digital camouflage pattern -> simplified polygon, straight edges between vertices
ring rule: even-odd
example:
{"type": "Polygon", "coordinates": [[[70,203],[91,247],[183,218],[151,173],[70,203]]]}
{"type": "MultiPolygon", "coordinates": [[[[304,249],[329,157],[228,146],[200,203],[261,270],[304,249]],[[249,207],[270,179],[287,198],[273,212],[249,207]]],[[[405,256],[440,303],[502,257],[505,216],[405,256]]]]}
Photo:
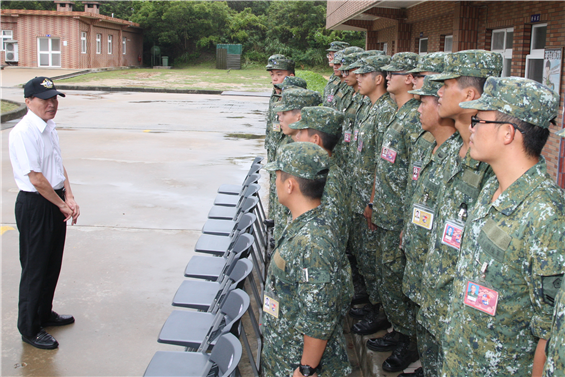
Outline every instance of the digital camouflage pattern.
{"type": "Polygon", "coordinates": [[[499,77],[502,71],[503,58],[500,53],[482,50],[466,50],[448,54],[445,63],[445,71],[437,75],[433,75],[432,80],[437,81],[443,81],[456,78],[463,76],[476,77],[488,77],[490,76],[499,77]]]}
{"type": "Polygon", "coordinates": [[[281,101],[275,106],[273,110],[275,113],[299,109],[310,106],[318,106],[322,101],[320,94],[316,91],[306,89],[298,88],[291,88],[283,90],[281,97],[281,101]]]}
{"type": "Polygon", "coordinates": [[[345,54],[344,55],[344,50],[338,50],[340,51],[335,52],[333,60],[330,62],[335,65],[340,65],[342,59],[345,54]]]}
{"type": "Polygon", "coordinates": [[[312,129],[324,132],[329,134],[339,136],[341,133],[341,126],[344,119],[344,115],[336,110],[329,107],[319,106],[302,107],[301,116],[301,120],[298,121],[289,125],[290,128],[299,130],[300,129],[312,129]]]}
{"type": "MultiPolygon", "coordinates": [[[[353,130],[353,125],[355,122],[356,116],[363,103],[363,96],[358,92],[356,92],[352,95],[350,103],[344,104],[343,115],[344,113],[344,120],[342,124],[342,136],[334,149],[333,157],[338,165],[343,169],[346,169],[348,162],[351,158],[351,152],[350,144],[352,140],[353,130]]],[[[370,105],[369,101],[368,105],[370,105]]]]}
{"type": "Polygon", "coordinates": [[[545,161],[542,156],[539,162],[520,177],[493,202],[491,200],[499,185],[496,177],[492,177],[484,186],[468,219],[456,268],[452,297],[448,315],[451,319],[446,331],[443,345],[445,357],[442,373],[445,377],[458,374],[463,370],[469,376],[529,375],[532,369],[534,353],[539,339],[549,339],[554,302],[565,271],[565,253],[563,249],[565,242],[565,199],[562,191],[547,173],[545,161]],[[463,301],[469,280],[498,292],[498,302],[494,316],[465,305],[463,301]]]}
{"type": "Polygon", "coordinates": [[[451,296],[453,279],[455,275],[455,268],[459,254],[458,250],[442,243],[443,232],[446,221],[457,220],[465,223],[465,218],[459,220],[459,214],[463,203],[467,208],[466,215],[474,207],[482,187],[489,178],[493,176],[492,170],[488,164],[471,159],[469,150],[464,159],[459,156],[459,152],[463,143],[461,136],[457,133],[456,140],[454,140],[444,161],[444,171],[438,173],[442,178],[443,184],[438,195],[434,224],[428,246],[428,255],[422,273],[422,284],[421,289],[424,300],[419,311],[417,320],[431,333],[439,339],[444,330],[444,326],[450,321],[447,311],[451,296]]]}
{"type": "Polygon", "coordinates": [[[433,52],[422,56],[421,56],[416,68],[408,71],[409,73],[432,72],[442,73],[445,69],[445,64],[448,53],[442,52],[433,52]]]}
{"type": "MultiPolygon", "coordinates": [[[[410,198],[413,196],[414,190],[418,181],[418,178],[414,176],[414,171],[421,167],[426,154],[434,148],[436,144],[433,135],[429,132],[420,129],[419,134],[413,134],[415,141],[410,149],[408,179],[406,186],[406,196],[404,213],[405,215],[404,223],[406,222],[411,210],[410,198]]],[[[418,124],[421,128],[421,124],[418,117],[418,124]]]]}
{"type": "Polygon", "coordinates": [[[549,128],[550,121],[557,116],[559,105],[559,96],[556,92],[537,82],[529,79],[518,77],[488,77],[485,83],[483,93],[479,99],[460,103],[461,108],[468,109],[485,110],[483,111],[495,110],[510,115],[523,121],[544,128],[549,128]]]}
{"type": "Polygon", "coordinates": [[[391,59],[390,64],[381,68],[385,71],[397,72],[400,71],[408,71],[414,69],[417,65],[419,61],[420,57],[418,54],[410,52],[400,52],[393,55],[391,59]]]}
{"type": "Polygon", "coordinates": [[[392,121],[386,128],[382,137],[382,142],[379,148],[375,150],[376,172],[375,199],[373,207],[372,222],[383,229],[401,231],[403,227],[404,213],[406,202],[406,194],[412,149],[416,149],[415,144],[421,133],[418,109],[420,102],[414,99],[409,99],[396,113],[392,121]],[[383,147],[396,154],[393,162],[383,159],[383,147]]]}
{"type": "MultiPolygon", "coordinates": [[[[273,238],[277,241],[281,237],[284,230],[288,224],[291,220],[291,214],[289,209],[283,205],[278,201],[278,195],[276,191],[276,175],[274,172],[270,174],[273,178],[274,192],[275,193],[274,200],[272,203],[270,211],[271,217],[274,221],[273,234],[273,238]]],[[[280,150],[289,144],[294,142],[290,136],[284,135],[281,131],[281,135],[284,136],[278,146],[278,150],[280,150]]]]}
{"type": "Polygon", "coordinates": [[[422,87],[419,89],[409,91],[410,94],[418,95],[423,96],[433,96],[439,98],[438,91],[443,86],[443,82],[436,81],[432,81],[430,76],[426,76],[423,83],[422,87]]]}
{"type": "Polygon", "coordinates": [[[352,73],[357,74],[361,74],[373,72],[384,72],[384,67],[390,64],[391,58],[385,55],[373,55],[375,56],[370,56],[362,59],[355,64],[351,65],[352,69],[359,63],[360,67],[352,73]]]}
{"type": "Polygon", "coordinates": [[[327,218],[329,222],[333,224],[334,233],[338,242],[337,246],[339,252],[345,254],[349,233],[351,214],[349,199],[348,181],[344,172],[335,162],[333,156],[330,160],[330,167],[321,202],[324,214],[327,218]]]}
{"type": "Polygon", "coordinates": [[[348,97],[349,99],[353,92],[353,88],[343,81],[338,86],[336,91],[334,95],[333,101],[331,102],[330,106],[340,111],[342,111],[344,105],[343,104],[345,100],[346,102],[348,97]]]}
{"type": "Polygon", "coordinates": [[[266,66],[266,71],[275,70],[286,70],[294,73],[295,63],[292,59],[283,56],[285,55],[277,54],[270,57],[269,56],[268,63],[266,66]]]}
{"type": "Polygon", "coordinates": [[[288,76],[286,77],[285,77],[282,83],[273,85],[275,86],[275,87],[284,91],[285,89],[294,88],[300,88],[307,89],[307,82],[302,78],[294,76],[288,76]]]}
{"type": "Polygon", "coordinates": [[[424,377],[438,377],[442,367],[443,361],[443,352],[440,341],[439,341],[421,325],[416,324],[417,338],[417,343],[420,360],[424,373],[424,377]]]}
{"type": "Polygon", "coordinates": [[[341,60],[341,66],[338,70],[343,71],[347,71],[349,70],[348,66],[352,64],[358,60],[358,56],[362,53],[354,53],[352,54],[344,55],[341,60]]]}
{"type": "Polygon", "coordinates": [[[337,90],[338,86],[341,82],[341,81],[340,77],[336,76],[332,72],[332,74],[329,79],[327,84],[324,89],[323,98],[323,105],[326,106],[330,106],[333,101],[333,99],[334,95],[337,90]]]}
{"type": "MultiPolygon", "coordinates": [[[[268,161],[274,161],[276,158],[276,150],[281,138],[280,125],[275,111],[273,110],[277,103],[281,100],[280,96],[276,95],[274,88],[269,101],[269,105],[267,115],[266,135],[264,144],[267,151],[267,155],[268,161]]],[[[269,184],[269,218],[273,218],[274,213],[273,209],[277,201],[275,182],[275,175],[270,173],[269,184]]]]}
{"type": "Polygon", "coordinates": [[[403,235],[403,248],[407,262],[405,268],[403,280],[403,292],[414,302],[420,306],[424,303],[421,291],[422,277],[422,272],[428,253],[428,244],[432,231],[412,223],[412,216],[414,205],[422,205],[429,208],[433,214],[436,210],[440,188],[446,184],[447,178],[445,172],[446,158],[458,151],[460,147],[459,136],[455,133],[437,148],[436,152],[432,153],[433,149],[429,149],[424,157],[418,179],[412,196],[407,201],[408,203],[403,235]]]}
{"type": "Polygon", "coordinates": [[[560,377],[565,376],[565,284],[561,283],[561,289],[555,300],[555,304],[553,317],[553,321],[551,335],[546,348],[546,352],[547,360],[544,367],[544,377],[560,377]]]}
{"type": "Polygon", "coordinates": [[[301,215],[292,221],[277,244],[268,269],[268,273],[264,295],[279,302],[278,318],[266,312],[262,312],[262,324],[264,340],[261,360],[263,372],[266,377],[292,376],[293,371],[300,365],[305,335],[318,339],[329,340],[321,360],[318,375],[322,377],[346,376],[352,372],[348,358],[346,345],[341,322],[348,309],[353,293],[350,266],[345,254],[338,252],[331,223],[323,216],[323,210],[320,206],[301,215]]]}
{"type": "Polygon", "coordinates": [[[334,41],[330,43],[330,47],[325,50],[329,52],[334,52],[345,49],[346,48],[350,46],[350,44],[346,42],[340,41],[334,41]]]}
{"type": "Polygon", "coordinates": [[[283,171],[293,176],[312,180],[326,178],[329,167],[329,157],[326,151],[322,148],[315,144],[306,142],[294,142],[283,147],[278,151],[276,160],[265,165],[264,169],[271,172],[275,172],[279,170],[283,171]]]}
{"type": "Polygon", "coordinates": [[[394,118],[397,108],[389,93],[385,93],[372,105],[368,97],[365,98],[366,105],[362,107],[358,113],[353,129],[354,129],[350,145],[352,153],[350,163],[347,170],[350,175],[350,182],[352,190],[351,196],[352,210],[355,213],[362,214],[370,200],[375,179],[375,169],[377,157],[380,155],[380,148],[383,138],[386,129],[394,118]]]}
{"type": "Polygon", "coordinates": [[[364,49],[360,47],[356,46],[350,46],[343,49],[343,55],[347,55],[355,53],[360,53],[364,52],[364,49]]]}

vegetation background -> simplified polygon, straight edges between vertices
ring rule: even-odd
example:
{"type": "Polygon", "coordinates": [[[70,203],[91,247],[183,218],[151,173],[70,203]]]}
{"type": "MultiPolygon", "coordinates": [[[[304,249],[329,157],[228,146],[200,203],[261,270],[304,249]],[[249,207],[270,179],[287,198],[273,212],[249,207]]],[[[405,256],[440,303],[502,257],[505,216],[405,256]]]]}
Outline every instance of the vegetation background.
{"type": "MultiPolygon", "coordinates": [[[[340,40],[346,41],[353,45],[364,47],[365,32],[325,30],[326,8],[326,1],[130,1],[102,1],[100,8],[101,14],[132,21],[140,24],[144,30],[144,64],[149,66],[151,61],[151,47],[158,46],[163,56],[169,56],[169,64],[179,68],[215,60],[216,44],[242,44],[242,67],[262,66],[271,54],[285,54],[295,60],[297,68],[318,70],[323,69],[328,70],[325,50],[331,41],[340,40]]],[[[2,1],[2,9],[33,9],[56,10],[56,4],[51,1],[2,1]]],[[[81,1],[76,1],[74,7],[75,11],[84,11],[84,6],[81,1]]]]}

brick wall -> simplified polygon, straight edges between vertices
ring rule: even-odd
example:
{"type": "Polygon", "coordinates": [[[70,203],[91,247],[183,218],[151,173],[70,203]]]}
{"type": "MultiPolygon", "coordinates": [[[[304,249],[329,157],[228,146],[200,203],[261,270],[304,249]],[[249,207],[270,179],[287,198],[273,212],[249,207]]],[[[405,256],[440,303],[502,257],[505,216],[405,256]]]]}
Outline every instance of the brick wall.
{"type": "Polygon", "coordinates": [[[339,1],[337,0],[327,1],[327,9],[326,28],[330,29],[334,27],[356,14],[372,6],[378,2],[377,0],[347,0],[339,1]]]}

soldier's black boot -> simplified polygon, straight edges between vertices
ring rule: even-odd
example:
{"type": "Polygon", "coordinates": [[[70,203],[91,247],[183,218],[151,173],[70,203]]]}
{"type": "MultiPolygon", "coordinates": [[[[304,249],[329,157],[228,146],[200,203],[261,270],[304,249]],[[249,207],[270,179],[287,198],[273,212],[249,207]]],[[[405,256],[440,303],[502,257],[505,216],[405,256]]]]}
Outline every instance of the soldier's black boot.
{"type": "Polygon", "coordinates": [[[352,307],[349,312],[349,316],[354,319],[363,319],[368,314],[372,311],[372,306],[374,306],[370,303],[369,303],[365,305],[365,306],[357,308],[356,307],[352,307]]]}
{"type": "Polygon", "coordinates": [[[385,352],[394,350],[400,343],[404,343],[409,342],[409,337],[394,330],[391,332],[386,334],[382,337],[368,340],[366,344],[368,349],[378,352],[385,352]]]}
{"type": "Polygon", "coordinates": [[[398,377],[424,377],[424,372],[422,367],[418,367],[414,372],[415,373],[403,373],[398,375],[398,377]]]}
{"type": "Polygon", "coordinates": [[[384,330],[390,327],[391,325],[387,318],[385,312],[380,310],[381,305],[373,305],[371,311],[366,315],[364,319],[357,323],[352,326],[351,331],[356,334],[363,335],[367,335],[375,333],[381,330],[384,330]]]}
{"type": "Polygon", "coordinates": [[[382,366],[384,371],[391,372],[398,372],[402,371],[408,367],[412,363],[418,360],[419,356],[417,348],[417,344],[415,340],[410,341],[406,342],[401,342],[393,351],[391,356],[385,360],[382,366]]]}

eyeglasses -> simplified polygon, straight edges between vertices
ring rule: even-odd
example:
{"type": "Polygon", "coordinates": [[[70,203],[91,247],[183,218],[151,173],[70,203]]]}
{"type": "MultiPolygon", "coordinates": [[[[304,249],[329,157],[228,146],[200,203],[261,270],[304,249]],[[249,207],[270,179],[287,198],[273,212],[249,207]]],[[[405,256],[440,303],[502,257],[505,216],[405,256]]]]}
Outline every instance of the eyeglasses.
{"type": "Polygon", "coordinates": [[[346,70],[342,71],[342,76],[345,77],[349,76],[349,71],[344,71],[346,70]]]}
{"type": "Polygon", "coordinates": [[[428,75],[420,74],[413,74],[413,77],[416,78],[424,78],[428,75]]]}
{"type": "Polygon", "coordinates": [[[394,75],[403,76],[410,75],[410,73],[404,72],[387,72],[387,76],[396,76],[394,75]]]}
{"type": "Polygon", "coordinates": [[[471,121],[471,128],[473,128],[478,124],[490,124],[488,123],[497,124],[508,124],[512,125],[515,129],[522,133],[524,132],[515,124],[510,122],[498,121],[494,121],[482,120],[472,116],[471,121]]]}

